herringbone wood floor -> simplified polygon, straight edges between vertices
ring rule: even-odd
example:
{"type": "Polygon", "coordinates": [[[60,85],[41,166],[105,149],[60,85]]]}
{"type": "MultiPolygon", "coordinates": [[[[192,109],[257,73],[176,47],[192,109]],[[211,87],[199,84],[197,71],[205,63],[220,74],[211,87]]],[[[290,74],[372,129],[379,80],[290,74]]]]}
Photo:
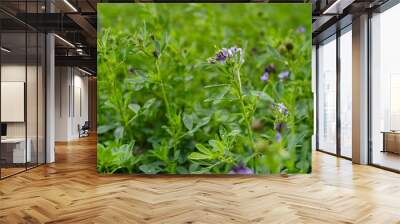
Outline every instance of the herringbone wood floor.
{"type": "Polygon", "coordinates": [[[0,223],[153,223],[320,223],[400,223],[400,175],[375,168],[366,166],[353,165],[348,161],[317,152],[313,155],[313,174],[309,175],[250,177],[187,177],[101,176],[95,172],[95,137],[67,144],[58,144],[55,164],[40,167],[10,178],[0,181],[0,223]]]}

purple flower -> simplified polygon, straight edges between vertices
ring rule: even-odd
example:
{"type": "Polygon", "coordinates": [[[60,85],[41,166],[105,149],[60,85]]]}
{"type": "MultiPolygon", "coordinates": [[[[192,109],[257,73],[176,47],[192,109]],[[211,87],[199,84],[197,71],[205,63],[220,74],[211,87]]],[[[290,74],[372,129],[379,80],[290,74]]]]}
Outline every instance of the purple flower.
{"type": "Polygon", "coordinates": [[[285,127],[285,123],[279,122],[281,123],[277,123],[275,126],[275,130],[280,133],[281,133],[284,127],[285,127]]]}
{"type": "Polygon", "coordinates": [[[278,106],[278,110],[281,114],[288,115],[289,112],[285,105],[283,103],[279,103],[278,106]]]}
{"type": "Polygon", "coordinates": [[[208,59],[208,62],[213,64],[217,62],[218,61],[223,64],[225,64],[228,59],[232,59],[236,60],[239,59],[239,62],[242,63],[244,62],[243,55],[243,50],[234,46],[230,48],[223,48],[216,53],[215,57],[211,58],[208,59]],[[238,55],[239,57],[239,58],[237,57],[238,55]]]}
{"type": "Polygon", "coordinates": [[[296,31],[299,33],[305,33],[306,32],[306,28],[303,26],[299,26],[301,27],[298,27],[296,31]]]}
{"type": "Polygon", "coordinates": [[[276,137],[277,142],[281,142],[282,136],[280,132],[277,132],[276,137]]]}
{"type": "Polygon", "coordinates": [[[244,57],[243,59],[244,54],[242,48],[239,48],[235,46],[232,47],[227,51],[231,53],[231,56],[229,57],[237,57],[235,56],[239,55],[239,62],[242,63],[244,62],[244,57]]]}
{"type": "Polygon", "coordinates": [[[270,73],[274,73],[276,71],[275,66],[274,64],[269,64],[264,70],[264,72],[262,76],[260,78],[261,81],[263,81],[267,82],[269,79],[269,77],[270,73]]]}
{"type": "Polygon", "coordinates": [[[276,72],[276,68],[274,64],[269,64],[265,69],[265,71],[268,71],[270,73],[275,73],[276,72]]]}
{"type": "Polygon", "coordinates": [[[228,54],[228,50],[225,48],[223,48],[216,54],[215,59],[216,60],[222,62],[220,63],[225,63],[225,62],[229,55],[228,54]]]}
{"type": "Polygon", "coordinates": [[[287,79],[290,75],[291,74],[290,71],[284,71],[282,72],[278,75],[278,76],[280,80],[282,80],[287,79]]]}
{"type": "Polygon", "coordinates": [[[282,136],[282,132],[285,126],[286,126],[285,123],[280,122],[280,123],[275,124],[275,129],[277,133],[276,136],[277,141],[280,142],[281,142],[282,136]]]}
{"type": "Polygon", "coordinates": [[[229,174],[253,174],[253,171],[250,169],[245,167],[243,163],[241,161],[237,166],[233,167],[231,171],[230,170],[229,174]]]}
{"type": "Polygon", "coordinates": [[[269,78],[269,74],[266,70],[260,78],[261,81],[267,82],[269,78]]]}
{"type": "Polygon", "coordinates": [[[229,50],[232,54],[232,56],[237,54],[238,53],[242,53],[242,49],[240,48],[238,48],[235,46],[231,47],[229,50]]]}

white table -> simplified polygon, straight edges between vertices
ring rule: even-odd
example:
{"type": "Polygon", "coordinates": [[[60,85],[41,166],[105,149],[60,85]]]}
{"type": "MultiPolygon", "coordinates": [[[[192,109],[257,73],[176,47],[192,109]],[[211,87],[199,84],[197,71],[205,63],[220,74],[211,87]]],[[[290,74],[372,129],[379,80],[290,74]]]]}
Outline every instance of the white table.
{"type": "Polygon", "coordinates": [[[22,163],[31,162],[31,148],[32,142],[30,138],[27,138],[26,141],[28,143],[26,149],[27,149],[25,153],[25,138],[4,138],[6,139],[1,139],[1,144],[7,144],[14,145],[13,152],[13,163],[22,163]]]}

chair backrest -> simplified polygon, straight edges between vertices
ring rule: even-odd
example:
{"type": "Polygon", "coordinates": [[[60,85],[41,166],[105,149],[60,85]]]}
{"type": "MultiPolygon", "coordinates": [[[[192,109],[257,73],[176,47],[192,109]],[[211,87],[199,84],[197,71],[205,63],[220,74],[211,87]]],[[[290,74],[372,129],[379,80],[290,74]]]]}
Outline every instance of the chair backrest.
{"type": "Polygon", "coordinates": [[[84,125],[85,127],[90,128],[90,122],[89,121],[85,121],[84,125]]]}

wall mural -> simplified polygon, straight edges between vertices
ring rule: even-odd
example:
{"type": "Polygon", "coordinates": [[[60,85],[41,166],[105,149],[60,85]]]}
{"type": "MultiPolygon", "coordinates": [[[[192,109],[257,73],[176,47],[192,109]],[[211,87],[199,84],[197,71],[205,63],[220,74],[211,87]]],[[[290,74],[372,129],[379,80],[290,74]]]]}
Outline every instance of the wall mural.
{"type": "Polygon", "coordinates": [[[311,138],[313,131],[313,97],[311,87],[311,4],[267,4],[263,3],[239,4],[220,3],[208,4],[165,4],[148,3],[144,4],[98,4],[98,126],[97,169],[99,173],[190,174],[250,174],[311,173],[311,138]]]}

